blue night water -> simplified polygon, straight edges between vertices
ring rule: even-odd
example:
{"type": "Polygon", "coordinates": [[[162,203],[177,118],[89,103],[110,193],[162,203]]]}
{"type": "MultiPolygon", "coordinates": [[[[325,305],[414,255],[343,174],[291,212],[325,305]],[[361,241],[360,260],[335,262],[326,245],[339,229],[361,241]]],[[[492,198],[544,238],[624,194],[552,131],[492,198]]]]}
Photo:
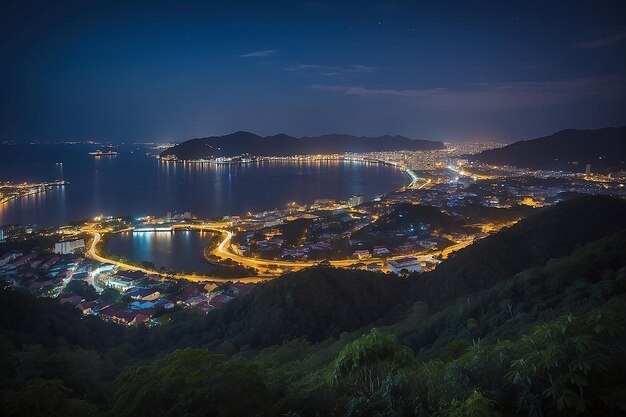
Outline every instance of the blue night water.
{"type": "Polygon", "coordinates": [[[165,163],[145,154],[151,150],[139,145],[124,145],[114,148],[120,155],[113,157],[92,157],[87,152],[105,148],[94,145],[40,144],[0,144],[0,181],[10,180],[35,182],[65,179],[70,184],[45,193],[16,200],[0,207],[0,224],[34,224],[40,227],[65,224],[70,221],[91,218],[99,214],[143,216],[187,211],[204,218],[282,208],[289,202],[310,203],[319,198],[345,199],[354,194],[363,194],[367,202],[378,195],[397,189],[406,183],[406,177],[399,169],[383,165],[354,162],[272,163],[221,166],[165,163]]]}
{"type": "Polygon", "coordinates": [[[215,268],[203,260],[201,254],[213,235],[208,232],[178,230],[173,232],[134,232],[127,232],[111,235],[106,242],[106,248],[108,252],[126,257],[140,262],[144,261],[153,262],[157,268],[164,267],[168,269],[190,273],[195,272],[209,272],[215,268]]]}

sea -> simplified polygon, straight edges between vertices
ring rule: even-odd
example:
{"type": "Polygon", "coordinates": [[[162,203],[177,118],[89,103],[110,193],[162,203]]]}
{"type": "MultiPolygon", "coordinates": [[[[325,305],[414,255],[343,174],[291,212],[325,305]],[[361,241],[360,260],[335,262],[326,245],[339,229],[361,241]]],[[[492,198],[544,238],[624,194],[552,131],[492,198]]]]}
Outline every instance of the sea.
{"type": "Polygon", "coordinates": [[[119,155],[95,157],[88,152],[110,149],[99,145],[87,144],[0,144],[0,181],[41,182],[62,179],[68,184],[43,193],[14,200],[0,207],[0,224],[30,224],[40,228],[66,224],[100,215],[143,217],[147,215],[163,216],[168,212],[176,213],[189,212],[201,218],[210,218],[283,208],[289,203],[310,204],[316,199],[346,199],[355,194],[362,194],[366,201],[406,185],[407,178],[399,168],[375,163],[327,161],[305,162],[266,162],[235,165],[188,164],[159,161],[154,155],[159,151],[147,145],[118,145],[113,148],[119,155]]]}

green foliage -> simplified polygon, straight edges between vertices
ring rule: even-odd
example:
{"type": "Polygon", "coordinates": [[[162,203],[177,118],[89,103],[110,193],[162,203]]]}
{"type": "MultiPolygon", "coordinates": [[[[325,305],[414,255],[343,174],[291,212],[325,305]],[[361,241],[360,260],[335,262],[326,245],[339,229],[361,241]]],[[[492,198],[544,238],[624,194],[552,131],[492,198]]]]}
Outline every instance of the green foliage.
{"type": "Polygon", "coordinates": [[[94,300],[98,298],[98,294],[95,288],[87,282],[82,280],[70,280],[67,284],[63,292],[66,295],[76,295],[80,296],[84,299],[89,301],[94,300]]]}
{"type": "Polygon", "coordinates": [[[411,408],[412,401],[411,396],[410,382],[405,372],[401,372],[388,375],[382,382],[380,388],[370,396],[358,395],[353,396],[347,404],[345,414],[346,417],[400,417],[413,414],[411,408]]]}
{"type": "Polygon", "coordinates": [[[271,409],[266,388],[255,367],[243,359],[229,359],[225,356],[213,354],[205,350],[185,349],[176,351],[162,358],[151,365],[131,368],[118,378],[119,389],[115,397],[114,414],[120,416],[152,416],[156,415],[169,416],[203,416],[210,415],[223,417],[232,416],[254,416],[267,415],[271,409]]]}
{"type": "Polygon", "coordinates": [[[9,391],[2,393],[0,400],[2,407],[1,409],[4,416],[11,417],[27,417],[82,416],[96,416],[100,415],[96,407],[84,401],[70,398],[71,390],[64,386],[61,380],[49,380],[38,378],[34,378],[28,380],[18,391],[9,391]]]}
{"type": "MultiPolygon", "coordinates": [[[[406,280],[359,271],[313,268],[288,275],[261,286],[206,316],[198,317],[187,311],[179,311],[175,324],[155,329],[129,329],[83,316],[75,309],[51,299],[37,299],[18,291],[0,291],[0,411],[3,415],[98,415],[99,411],[121,416],[176,415],[285,415],[305,417],[326,416],[418,416],[422,417],[524,415],[561,416],[570,415],[601,416],[626,414],[626,378],[625,339],[619,318],[626,307],[626,231],[622,225],[623,203],[599,198],[546,210],[486,243],[443,263],[441,271],[406,280]],[[176,350],[177,346],[210,348],[176,350]],[[600,221],[585,218],[601,216],[600,221]]],[[[119,295],[110,291],[102,294],[113,302],[119,295]]],[[[175,283],[170,294],[181,292],[175,283]]]]}
{"type": "Polygon", "coordinates": [[[366,397],[370,397],[380,389],[384,381],[399,369],[412,363],[413,354],[409,349],[399,343],[393,335],[385,336],[374,328],[369,333],[347,345],[334,362],[332,378],[336,381],[345,381],[348,385],[353,386],[358,393],[366,397]]]}
{"type": "Polygon", "coordinates": [[[332,370],[332,382],[341,384],[351,393],[352,397],[349,401],[346,416],[399,416],[404,415],[407,408],[406,398],[411,396],[401,395],[407,389],[408,383],[406,375],[403,371],[413,364],[413,353],[406,347],[400,344],[394,335],[383,335],[377,329],[372,329],[369,333],[348,344],[340,353],[333,363],[332,370]]]}
{"type": "Polygon", "coordinates": [[[386,277],[382,280],[380,274],[367,271],[355,271],[316,267],[284,275],[252,290],[250,294],[235,299],[222,308],[196,320],[180,320],[162,331],[168,340],[175,333],[176,347],[205,346],[227,353],[234,353],[244,346],[257,349],[279,344],[286,340],[303,337],[312,342],[318,342],[331,337],[338,337],[343,331],[353,331],[364,326],[390,324],[402,317],[410,304],[410,282],[396,277],[386,277]]]}
{"type": "Polygon", "coordinates": [[[570,256],[553,260],[543,267],[529,269],[487,290],[474,294],[442,310],[409,325],[409,319],[395,327],[400,340],[416,351],[419,359],[427,359],[440,354],[441,349],[453,354],[458,352],[454,347],[462,348],[474,339],[488,336],[492,339],[517,337],[521,333],[529,330],[532,326],[552,320],[561,315],[569,313],[582,314],[602,305],[612,298],[626,294],[626,230],[578,248],[570,256]],[[468,330],[468,321],[472,324],[468,330]]]}
{"type": "Polygon", "coordinates": [[[100,299],[106,304],[112,304],[118,302],[122,297],[121,293],[117,290],[114,288],[108,287],[110,288],[105,288],[100,294],[100,299]]]}
{"type": "Polygon", "coordinates": [[[150,270],[155,270],[157,269],[154,263],[149,261],[142,261],[140,265],[141,265],[142,268],[150,270]]]}
{"type": "Polygon", "coordinates": [[[454,400],[451,408],[449,411],[449,417],[500,417],[502,414],[495,409],[496,405],[495,401],[487,399],[484,394],[477,390],[473,390],[467,399],[463,402],[454,400]]]}
{"type": "Polygon", "coordinates": [[[593,241],[622,230],[626,228],[626,202],[614,198],[594,196],[581,198],[546,209],[532,215],[509,228],[479,241],[456,253],[443,262],[432,272],[423,277],[418,277],[414,290],[416,299],[426,301],[431,306],[444,306],[462,297],[491,287],[530,267],[543,265],[551,259],[569,255],[579,245],[593,241]]]}
{"type": "Polygon", "coordinates": [[[519,409],[526,410],[532,415],[542,415],[541,410],[544,405],[564,415],[581,415],[594,405],[593,387],[610,368],[612,351],[611,340],[615,340],[621,333],[621,328],[616,319],[601,309],[580,317],[564,316],[552,322],[539,326],[530,334],[523,337],[519,343],[523,355],[512,362],[508,378],[521,389],[517,403],[519,409]]]}

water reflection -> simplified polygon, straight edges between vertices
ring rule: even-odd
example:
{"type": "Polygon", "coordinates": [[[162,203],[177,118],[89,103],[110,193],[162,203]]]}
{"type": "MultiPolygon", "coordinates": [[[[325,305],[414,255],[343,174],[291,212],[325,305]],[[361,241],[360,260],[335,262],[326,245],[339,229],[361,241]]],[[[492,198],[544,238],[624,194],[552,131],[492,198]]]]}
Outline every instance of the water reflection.
{"type": "Polygon", "coordinates": [[[149,214],[163,215],[167,212],[190,212],[204,218],[281,208],[291,201],[308,204],[319,198],[345,199],[354,194],[363,194],[366,200],[403,186],[406,178],[397,168],[372,163],[329,160],[305,161],[268,161],[240,165],[184,164],[160,162],[136,147],[118,147],[119,156],[106,158],[95,158],[87,153],[96,149],[98,145],[0,145],[0,179],[19,181],[43,181],[61,178],[70,182],[61,193],[54,191],[44,194],[36,205],[16,200],[0,211],[0,225],[8,223],[36,224],[42,226],[68,223],[69,221],[90,218],[100,214],[141,216],[149,214]]]}
{"type": "Polygon", "coordinates": [[[191,231],[183,231],[179,230],[172,232],[128,232],[112,235],[106,243],[106,248],[108,252],[140,262],[146,261],[154,263],[157,268],[163,267],[179,271],[192,272],[208,272],[214,268],[202,260],[203,251],[213,235],[207,232],[191,231]]]}

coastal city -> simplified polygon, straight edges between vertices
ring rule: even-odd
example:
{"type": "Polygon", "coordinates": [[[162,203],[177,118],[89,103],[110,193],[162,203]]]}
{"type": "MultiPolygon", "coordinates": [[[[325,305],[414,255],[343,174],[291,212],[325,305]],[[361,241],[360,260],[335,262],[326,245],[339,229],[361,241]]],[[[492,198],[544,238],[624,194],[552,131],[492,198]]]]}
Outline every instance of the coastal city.
{"type": "MultiPolygon", "coordinates": [[[[596,174],[588,164],[584,173],[524,169],[473,162],[471,155],[500,146],[492,143],[446,143],[445,150],[380,152],[282,157],[258,157],[247,155],[216,160],[180,161],[162,158],[160,163],[209,164],[239,164],[278,159],[289,162],[331,161],[390,165],[406,173],[405,186],[367,201],[359,194],[343,200],[319,199],[307,203],[291,202],[285,207],[254,213],[235,213],[220,218],[200,219],[190,212],[171,212],[141,217],[100,215],[92,219],[52,228],[38,228],[34,225],[5,225],[0,228],[0,239],[8,250],[0,252],[0,277],[5,287],[22,288],[39,297],[49,297],[79,309],[85,315],[95,315],[105,320],[129,326],[140,325],[157,326],[169,323],[180,309],[204,314],[251,290],[256,283],[267,281],[283,274],[321,265],[405,276],[435,269],[437,264],[457,251],[530,215],[541,208],[585,194],[626,196],[624,173],[596,174]],[[197,256],[213,268],[208,272],[178,271],[141,259],[132,259],[107,250],[107,239],[118,234],[168,234],[181,232],[208,235],[208,243],[197,256]]],[[[3,203],[61,186],[72,186],[62,181],[38,184],[1,184],[3,203]]]]}
{"type": "Polygon", "coordinates": [[[67,184],[67,182],[63,180],[55,180],[50,182],[36,183],[30,183],[26,182],[20,183],[16,183],[8,181],[0,182],[0,206],[4,205],[13,200],[24,197],[34,196],[45,192],[57,187],[61,187],[67,184]]]}
{"type": "Polygon", "coordinates": [[[624,0],[505,2],[364,0],[249,1],[29,1],[1,0],[0,131],[0,416],[5,417],[585,417],[626,416],[626,28],[624,0]]]}

